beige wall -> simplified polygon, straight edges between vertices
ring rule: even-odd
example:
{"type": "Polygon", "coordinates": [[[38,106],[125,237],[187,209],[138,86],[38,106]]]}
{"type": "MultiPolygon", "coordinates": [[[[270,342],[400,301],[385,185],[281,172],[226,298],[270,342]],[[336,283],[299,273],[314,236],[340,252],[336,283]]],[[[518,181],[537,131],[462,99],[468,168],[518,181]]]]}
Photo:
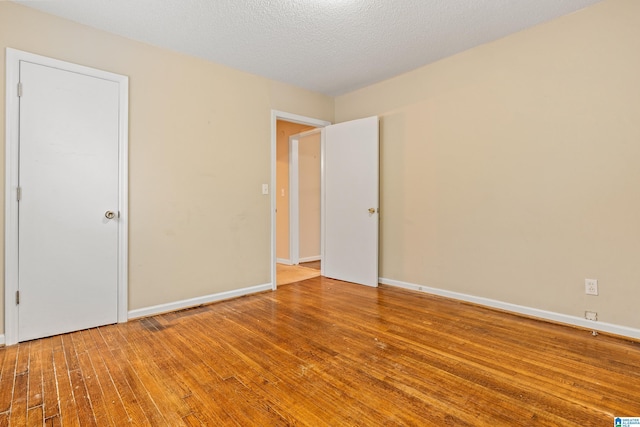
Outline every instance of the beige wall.
{"type": "Polygon", "coordinates": [[[336,122],[374,115],[381,115],[381,277],[388,278],[583,318],[584,310],[598,311],[600,321],[640,329],[639,303],[640,291],[640,0],[610,0],[557,20],[468,51],[382,83],[336,98],[336,122]],[[584,295],[584,278],[598,278],[601,296],[584,295]]]}
{"type": "MultiPolygon", "coordinates": [[[[261,194],[261,184],[270,182],[271,109],[332,121],[334,104],[331,98],[221,66],[202,60],[132,41],[38,12],[10,2],[0,2],[0,48],[3,52],[0,67],[0,82],[5,80],[4,49],[10,47],[130,76],[130,212],[129,309],[136,309],[270,282],[270,198],[261,194]]],[[[4,303],[0,301],[0,330],[4,329],[4,303]]],[[[0,86],[0,99],[4,99],[4,82],[0,86]]],[[[0,115],[4,118],[4,101],[0,105],[0,115]]],[[[4,135],[3,118],[0,133],[4,135]]]]}
{"type": "Polygon", "coordinates": [[[299,257],[302,262],[320,259],[321,241],[321,135],[319,131],[299,138],[299,253],[299,257]]]}
{"type": "Polygon", "coordinates": [[[313,129],[314,127],[280,120],[277,121],[276,153],[276,208],[277,212],[276,217],[276,258],[283,260],[290,261],[289,204],[289,137],[307,130],[313,129]]]}

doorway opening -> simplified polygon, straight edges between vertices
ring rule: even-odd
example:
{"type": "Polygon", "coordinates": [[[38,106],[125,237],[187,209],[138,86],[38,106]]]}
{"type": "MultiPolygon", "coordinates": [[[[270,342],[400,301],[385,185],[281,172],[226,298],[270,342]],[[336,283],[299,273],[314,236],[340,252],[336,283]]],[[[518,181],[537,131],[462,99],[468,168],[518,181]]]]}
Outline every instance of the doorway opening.
{"type": "Polygon", "coordinates": [[[277,121],[278,130],[276,192],[276,242],[277,262],[276,277],[277,285],[283,285],[319,276],[321,269],[321,129],[283,121],[277,121]],[[303,132],[290,135],[291,131],[302,127],[303,132]]]}
{"type": "Polygon", "coordinates": [[[272,289],[277,289],[277,238],[276,217],[282,212],[275,207],[279,188],[276,182],[277,148],[277,121],[281,120],[320,128],[321,188],[320,241],[321,275],[327,277],[374,287],[378,287],[379,179],[379,120],[376,116],[330,125],[330,123],[289,114],[272,111],[272,173],[271,177],[272,263],[272,289]]]}
{"type": "Polygon", "coordinates": [[[292,265],[315,266],[321,267],[322,251],[321,233],[322,224],[321,220],[322,194],[322,133],[320,129],[313,129],[289,137],[289,241],[289,260],[292,265]]]}
{"type": "MultiPolygon", "coordinates": [[[[317,167],[319,173],[321,165],[319,151],[320,129],[330,124],[330,122],[283,112],[272,111],[272,172],[271,181],[272,229],[272,272],[271,277],[273,289],[277,288],[278,284],[290,283],[319,275],[320,250],[313,254],[305,253],[306,247],[303,242],[303,257],[300,256],[300,244],[298,239],[291,241],[295,234],[291,232],[292,227],[299,229],[299,219],[292,223],[290,214],[292,205],[291,154],[292,143],[299,146],[301,137],[304,141],[310,135],[317,135],[318,142],[317,167]]],[[[294,203],[299,203],[298,191],[296,187],[294,203]]],[[[319,245],[320,229],[315,229],[312,234],[317,235],[319,245]]],[[[294,166],[296,174],[299,169],[299,160],[294,166]]],[[[313,160],[311,155],[305,155],[305,160],[313,160]]],[[[297,178],[292,186],[299,187],[297,178]]],[[[299,217],[299,211],[294,213],[295,218],[299,217]]],[[[318,216],[320,201],[318,197],[318,216]]]]}

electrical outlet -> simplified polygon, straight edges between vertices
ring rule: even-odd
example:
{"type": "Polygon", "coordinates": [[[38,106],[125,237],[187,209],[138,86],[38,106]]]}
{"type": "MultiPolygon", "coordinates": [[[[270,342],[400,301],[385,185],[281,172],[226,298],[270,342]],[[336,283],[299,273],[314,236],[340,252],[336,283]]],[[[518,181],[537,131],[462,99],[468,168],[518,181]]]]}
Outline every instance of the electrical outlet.
{"type": "Polygon", "coordinates": [[[596,279],[585,279],[585,293],[588,295],[598,295],[598,280],[596,279]]]}
{"type": "Polygon", "coordinates": [[[585,318],[586,320],[597,321],[597,312],[587,311],[585,311],[585,318]]]}

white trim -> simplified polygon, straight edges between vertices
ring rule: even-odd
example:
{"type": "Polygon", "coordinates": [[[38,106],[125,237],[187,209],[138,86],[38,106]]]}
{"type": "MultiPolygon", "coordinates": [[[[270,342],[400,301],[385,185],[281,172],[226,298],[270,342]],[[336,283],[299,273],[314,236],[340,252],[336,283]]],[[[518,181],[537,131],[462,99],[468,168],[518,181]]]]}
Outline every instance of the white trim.
{"type": "Polygon", "coordinates": [[[596,331],[604,332],[635,339],[640,339],[640,329],[633,328],[609,323],[591,321],[579,317],[518,305],[481,297],[450,291],[404,282],[383,278],[378,278],[381,284],[417,291],[494,308],[523,315],[578,327],[596,331]]]}
{"type": "MultiPolygon", "coordinates": [[[[326,131],[322,127],[320,135],[321,152],[320,157],[321,188],[320,189],[321,204],[320,227],[320,260],[324,259],[325,253],[326,221],[325,223],[326,214],[325,210],[326,206],[325,202],[326,198],[325,193],[325,183],[326,179],[325,168],[326,142],[326,131]]],[[[326,264],[322,261],[320,271],[321,276],[325,275],[324,269],[326,264]]]]}
{"type": "Polygon", "coordinates": [[[132,310],[128,312],[129,319],[141,318],[179,310],[219,301],[230,299],[238,297],[272,290],[272,285],[268,283],[250,287],[213,294],[195,298],[167,303],[139,309],[132,310]]]}
{"type": "Polygon", "coordinates": [[[271,110],[271,177],[270,181],[271,193],[271,282],[273,291],[277,289],[276,274],[276,195],[277,191],[273,191],[276,187],[276,169],[277,165],[276,160],[277,136],[277,120],[281,120],[295,123],[304,124],[321,128],[330,125],[331,122],[276,110],[271,110]]]}
{"type": "Polygon", "coordinates": [[[289,265],[293,265],[293,263],[288,259],[277,258],[276,261],[279,264],[289,265]]]}
{"type": "Polygon", "coordinates": [[[129,186],[129,143],[128,139],[129,133],[129,79],[125,76],[119,76],[120,90],[119,101],[119,186],[118,253],[118,323],[128,322],[128,249],[129,245],[128,234],[129,217],[128,212],[129,207],[128,202],[129,196],[128,192],[129,186]]]}
{"type": "Polygon", "coordinates": [[[0,334],[0,345],[5,345],[5,336],[4,334],[0,334]]]}
{"type": "Polygon", "coordinates": [[[118,83],[120,88],[119,99],[119,206],[118,289],[118,322],[126,322],[128,305],[128,77],[18,50],[6,48],[6,133],[5,148],[6,152],[5,165],[5,329],[5,339],[8,346],[18,342],[18,312],[15,302],[15,294],[18,289],[18,203],[16,199],[16,190],[19,178],[18,173],[19,159],[18,155],[19,139],[19,105],[17,93],[21,60],[104,79],[118,83]]]}
{"type": "Polygon", "coordinates": [[[9,302],[15,300],[15,296],[18,289],[18,237],[17,233],[18,225],[17,195],[18,173],[18,146],[19,118],[19,106],[17,90],[17,83],[19,79],[19,60],[17,51],[7,48],[6,57],[5,143],[5,287],[5,299],[4,303],[5,317],[5,343],[13,344],[18,342],[18,312],[15,304],[9,302]]]}

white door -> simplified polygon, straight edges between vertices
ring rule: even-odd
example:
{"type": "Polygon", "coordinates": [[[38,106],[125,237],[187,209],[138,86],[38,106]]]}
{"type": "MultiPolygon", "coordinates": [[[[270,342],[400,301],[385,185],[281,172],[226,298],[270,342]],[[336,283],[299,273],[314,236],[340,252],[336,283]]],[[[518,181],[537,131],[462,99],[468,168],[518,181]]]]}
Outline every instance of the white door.
{"type": "Polygon", "coordinates": [[[20,60],[20,80],[23,92],[19,100],[19,183],[21,194],[18,206],[18,286],[19,294],[18,315],[18,336],[21,341],[118,322],[118,234],[119,170],[119,85],[113,81],[20,60]]]}
{"type": "Polygon", "coordinates": [[[371,117],[325,127],[324,178],[324,252],[322,260],[322,274],[327,277],[374,287],[378,285],[378,236],[379,218],[378,214],[379,192],[379,126],[377,117],[371,117]]]}

